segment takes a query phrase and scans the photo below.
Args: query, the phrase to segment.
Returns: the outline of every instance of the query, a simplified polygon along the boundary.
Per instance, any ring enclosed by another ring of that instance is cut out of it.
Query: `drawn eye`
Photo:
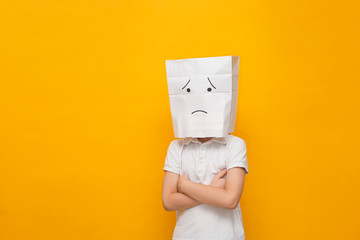
[[[216,88],[210,80],[209,76],[208,78],[207,78],[209,82],[214,89],[216,89]],[[209,87],[207,90],[208,92],[212,91],[212,88]]]
[[[190,78],[189,81],[185,84],[186,85],[181,88],[183,89],[190,83],[191,79]],[[190,92],[190,88],[187,88],[186,91],[189,92]]]

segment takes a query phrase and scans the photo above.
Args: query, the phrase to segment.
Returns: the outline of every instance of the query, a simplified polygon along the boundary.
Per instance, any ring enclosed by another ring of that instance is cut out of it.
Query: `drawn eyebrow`
[[[190,80],[189,78],[189,80],[182,89],[183,89],[189,84]]]
[[[216,89],[216,88],[211,82],[209,78],[210,77],[207,78],[210,83],[212,87]]]

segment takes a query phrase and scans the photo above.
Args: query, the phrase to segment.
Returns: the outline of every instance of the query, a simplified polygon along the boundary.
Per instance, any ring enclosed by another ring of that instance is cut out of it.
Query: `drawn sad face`
[[[228,132],[230,121],[230,117],[232,101],[231,80],[231,75],[215,75],[211,76],[201,75],[195,75],[197,76],[182,77],[173,80],[174,85],[172,86],[174,90],[170,96],[171,111],[173,119],[174,130],[179,133],[177,137],[218,137],[225,136]]]
[[[212,85],[207,88],[208,93],[209,92],[213,91],[212,90],[212,89],[216,89],[216,88],[211,81],[209,77],[207,77],[207,79],[210,85]],[[191,89],[189,84],[191,81],[191,80],[190,78],[183,88],[181,89],[185,89],[186,87],[186,90],[189,94],[191,91]],[[207,111],[206,111],[202,109],[197,109],[199,110],[195,110],[191,112],[191,114],[198,113],[208,114]]]

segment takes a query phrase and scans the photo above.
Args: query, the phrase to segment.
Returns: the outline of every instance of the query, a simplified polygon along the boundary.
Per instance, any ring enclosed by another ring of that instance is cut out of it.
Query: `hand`
[[[210,182],[210,186],[218,187],[221,188],[225,188],[225,179],[223,178],[226,174],[227,172],[226,168],[225,168],[215,175],[211,183]]]
[[[187,182],[191,181],[190,180],[187,174],[183,174],[179,177],[178,182],[177,188],[178,192],[183,193],[184,193],[184,188]]]

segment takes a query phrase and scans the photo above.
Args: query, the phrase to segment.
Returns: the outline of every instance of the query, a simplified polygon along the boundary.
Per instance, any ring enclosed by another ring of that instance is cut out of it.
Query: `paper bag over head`
[[[195,58],[174,60],[166,60],[166,71],[168,86],[172,119],[174,132],[176,138],[192,137],[223,137],[230,133],[234,132],[236,112],[238,84],[239,60],[239,56],[224,56],[218,57]]]

